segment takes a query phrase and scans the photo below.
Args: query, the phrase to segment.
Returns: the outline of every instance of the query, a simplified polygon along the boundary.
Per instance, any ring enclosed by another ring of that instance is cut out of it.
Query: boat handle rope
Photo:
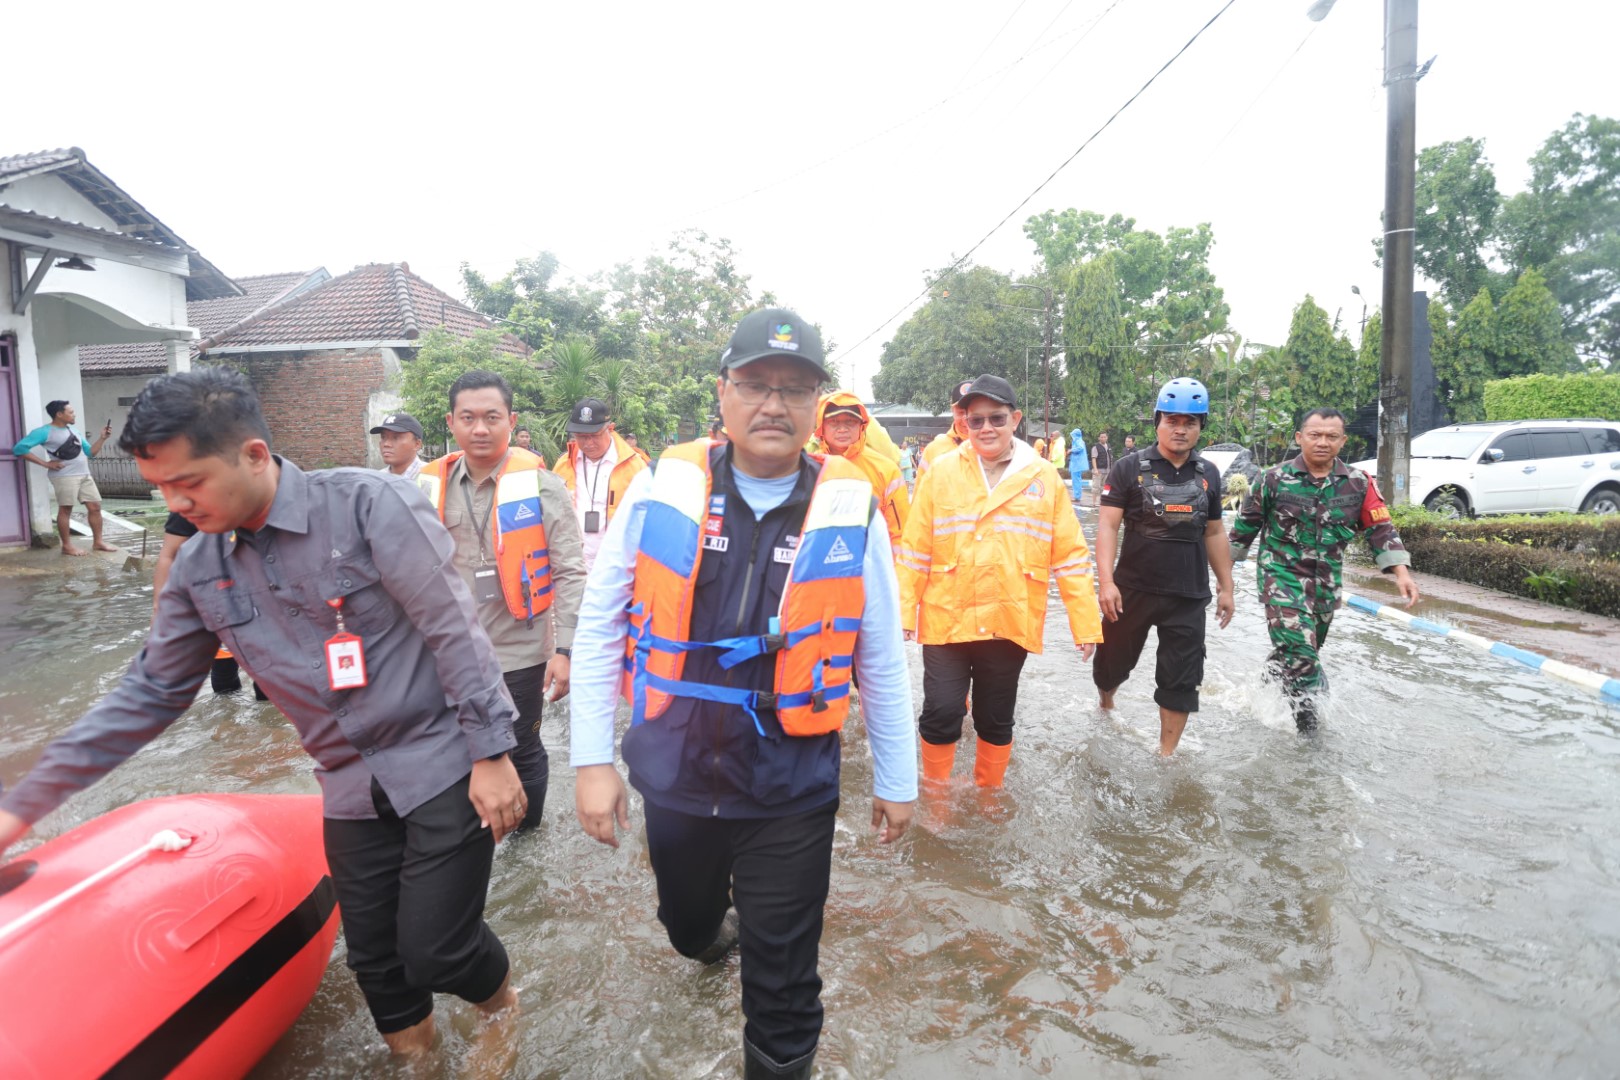
[[[84,892],[136,862],[152,851],[177,852],[189,847],[193,839],[172,830],[161,830],[141,847],[21,916],[0,927],[0,942]]]

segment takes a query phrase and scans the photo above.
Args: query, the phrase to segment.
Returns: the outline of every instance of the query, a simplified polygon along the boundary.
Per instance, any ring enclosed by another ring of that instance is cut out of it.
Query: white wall
[[[109,377],[83,376],[81,380],[84,398],[78,410],[85,427],[98,431],[108,418],[112,417],[114,437],[108,441],[102,452],[102,456],[125,456],[116,446],[116,438],[127,420],[130,409],[117,403],[120,397],[135,397],[153,375],[126,375]]]

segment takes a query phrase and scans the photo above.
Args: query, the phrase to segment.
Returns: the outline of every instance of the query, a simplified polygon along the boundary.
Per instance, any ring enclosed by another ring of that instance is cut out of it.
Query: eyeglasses
[[[791,407],[804,407],[814,402],[818,394],[818,387],[797,385],[779,387],[756,381],[736,381],[728,379],[727,382],[733,387],[742,403],[749,405],[760,405],[765,403],[773,392],[778,394],[785,405]]]
[[[988,423],[995,428],[1004,428],[1010,420],[1010,413],[1001,412],[988,415],[971,415],[966,418],[966,423],[969,429],[975,431],[981,430]]]

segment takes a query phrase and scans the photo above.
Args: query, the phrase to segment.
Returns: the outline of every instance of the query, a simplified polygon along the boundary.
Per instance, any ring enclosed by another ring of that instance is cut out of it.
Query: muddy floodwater
[[[989,796],[971,787],[972,737],[965,738],[951,792],[922,802],[914,831],[897,846],[876,845],[868,827],[871,768],[858,721],[846,733],[844,792],[821,958],[827,1019],[817,1066],[821,1077],[1615,1077],[1620,1067],[1620,712],[1525,669],[1346,610],[1338,615],[1326,655],[1333,685],[1320,738],[1301,741],[1276,691],[1257,678],[1267,642],[1249,573],[1240,571],[1238,616],[1228,631],[1211,630],[1203,705],[1174,760],[1157,760],[1151,644],[1113,715],[1102,714],[1059,615],[1048,619],[1046,652],[1025,667],[1007,789]],[[525,1013],[516,1076],[726,1078],[741,1074],[737,960],[705,970],[671,951],[654,917],[655,893],[634,801],[632,833],[617,852],[587,840],[574,821],[565,706],[543,722],[554,773],[542,831],[501,845],[496,859],[488,917],[511,953]],[[0,774],[15,781],[48,741],[112,686],[146,634],[150,575],[79,563],[0,575]],[[315,792],[310,769],[289,725],[249,691],[216,697],[205,687],[191,711],[127,765],[41,823],[37,836],[52,837],[119,805],[151,795],[198,791]],[[311,1008],[252,1075],[270,1078],[406,1075],[388,1062],[343,959],[342,940]],[[420,1075],[456,1074],[474,1027],[469,1007],[443,999],[444,1049]],[[920,700],[921,654],[913,651],[912,677]]]

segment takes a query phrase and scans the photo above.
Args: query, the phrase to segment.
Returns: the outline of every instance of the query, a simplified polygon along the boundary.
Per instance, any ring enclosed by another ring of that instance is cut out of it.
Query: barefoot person
[[[506,951],[482,918],[495,843],[524,818],[524,791],[509,757],[515,711],[502,685],[499,663],[452,561],[452,542],[416,487],[377,471],[343,468],[306,473],[273,454],[258,399],[244,376],[221,367],[154,378],[138,395],[119,443],[136,457],[142,476],[204,533],[181,546],[159,600],[149,639],[112,692],[48,746],[29,774],[0,799],[0,853],[64,800],[106,775],[172,724],[191,704],[222,642],[297,728],[323,790],[325,852],[341,909],[347,956],[379,1032],[395,1053],[424,1053],[434,1044],[433,993],[450,993],[472,1002],[492,1020],[516,1005]],[[365,673],[357,682],[337,668],[344,655]]]
[[[1217,577],[1217,619],[1221,628],[1229,625],[1234,607],[1230,551],[1223,534],[1220,473],[1194,450],[1208,413],[1208,395],[1203,383],[1180,377],[1162,387],[1155,404],[1156,445],[1122,456],[1113,466],[1102,488],[1097,538],[1099,597],[1106,623],[1092,673],[1103,709],[1113,708],[1116,691],[1134,669],[1150,629],[1158,631],[1155,698],[1160,714],[1160,754],[1168,756],[1176,749],[1190,714],[1197,711],[1203,674],[1210,571]],[[1126,534],[1116,567],[1114,558],[1122,520]]]
[[[33,430],[13,447],[12,455],[47,469],[58,506],[57,526],[61,541],[61,553],[65,556],[84,556],[86,551],[74,546],[71,540],[71,514],[74,506],[84,504],[92,538],[92,548],[97,551],[114,552],[118,549],[103,539],[101,496],[90,471],[89,460],[99,452],[111,434],[110,418],[94,443],[88,445],[72,427],[77,415],[67,400],[52,400],[45,409],[52,422]]]

